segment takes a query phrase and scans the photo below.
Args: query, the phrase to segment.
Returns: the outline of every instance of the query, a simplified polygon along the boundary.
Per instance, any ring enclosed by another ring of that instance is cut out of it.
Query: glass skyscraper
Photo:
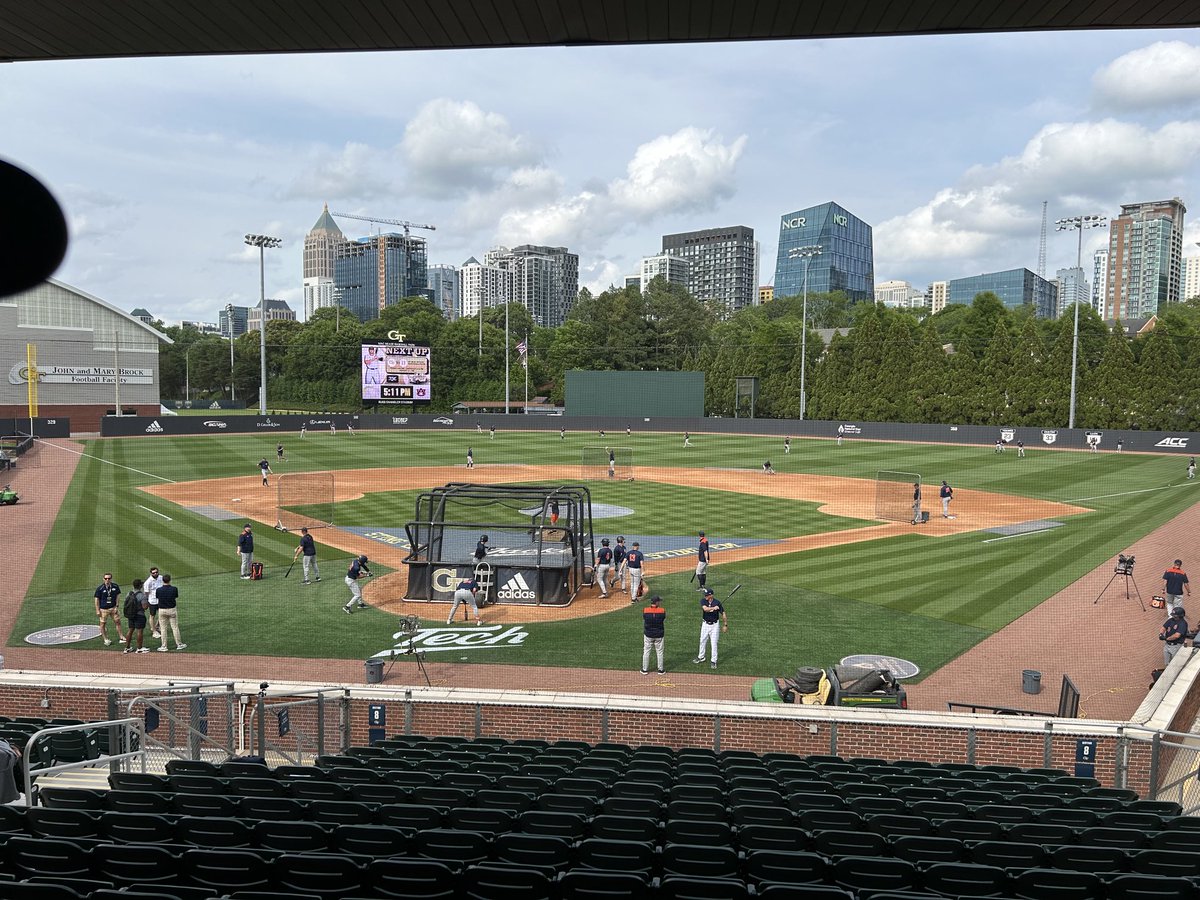
[[[843,291],[853,300],[874,300],[873,251],[872,227],[836,204],[832,202],[786,214],[781,219],[775,279],[775,297],[800,295],[804,290],[805,258],[789,258],[790,251],[802,247],[817,245],[821,247],[821,253],[808,259],[808,293]]]
[[[1037,318],[1054,318],[1057,311],[1057,289],[1055,284],[1040,277],[1029,269],[1022,268],[950,280],[948,292],[948,304],[970,305],[977,294],[988,292],[995,294],[1007,308],[1014,309],[1026,304],[1031,305]]]
[[[380,234],[339,245],[334,262],[334,284],[339,303],[364,323],[378,318],[382,309],[407,296],[429,296],[426,244],[424,239],[401,234]]]

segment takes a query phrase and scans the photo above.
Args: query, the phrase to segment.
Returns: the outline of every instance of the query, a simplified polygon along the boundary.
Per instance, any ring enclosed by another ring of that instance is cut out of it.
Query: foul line
[[[981,542],[983,544],[1031,535],[1050,532],[1056,530],[1053,528],[1048,528],[1035,531],[1021,533],[985,540]]]
[[[169,521],[174,521],[171,517],[144,506],[145,505],[138,504],[139,507],[155,515],[157,515]]]
[[[1118,497],[1143,493],[1160,491],[1176,487],[1185,487],[1190,485],[1186,483],[1175,485],[1176,484],[1162,486],[1154,488],[1137,490],[1087,497],[1064,501],[1058,501],[1072,504],[1091,500]]]
[[[178,483],[173,480],[151,473],[121,464],[116,463],[85,452],[68,447],[56,444],[52,444],[42,439],[35,439],[38,444],[43,444],[46,446],[72,453],[120,468],[173,484]]]

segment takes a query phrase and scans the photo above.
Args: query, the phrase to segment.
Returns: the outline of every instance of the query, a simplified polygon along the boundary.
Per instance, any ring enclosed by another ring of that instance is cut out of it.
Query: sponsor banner
[[[116,367],[96,366],[37,366],[37,382],[47,384],[116,384]],[[120,367],[120,383],[125,384],[154,384],[153,369]],[[8,375],[9,384],[24,385],[29,379],[29,371],[26,364],[18,363],[11,368]]]
[[[204,427],[211,429],[223,429],[227,428],[227,423],[223,420],[205,420],[203,423]]]
[[[839,425],[838,432],[841,435],[860,435],[863,433],[861,427],[853,424],[844,423]]]

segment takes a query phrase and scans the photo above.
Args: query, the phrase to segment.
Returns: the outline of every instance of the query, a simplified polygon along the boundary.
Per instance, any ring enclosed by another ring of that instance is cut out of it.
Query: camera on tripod
[[[1114,569],[1114,573],[1118,575],[1132,575],[1136,560],[1134,555],[1119,554],[1117,562]]]

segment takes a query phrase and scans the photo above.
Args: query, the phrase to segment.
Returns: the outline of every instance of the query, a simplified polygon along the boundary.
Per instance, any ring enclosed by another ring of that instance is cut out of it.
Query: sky
[[[832,200],[874,227],[875,281],[901,279],[922,289],[931,281],[1037,264],[1042,202],[1048,201],[1047,273],[1075,263],[1077,235],[1054,232],[1054,219],[1085,214],[1117,215],[1120,204],[1178,196],[1195,209],[1185,232],[1185,256],[1200,250],[1200,33],[1193,31],[1111,31],[637,46],[109,60],[9,64],[0,69],[0,156],[40,176],[65,207],[72,240],[56,278],[127,310],[143,306],[170,325],[184,319],[213,322],[225,304],[254,305],[259,297],[258,251],[242,244],[246,232],[279,236],[283,246],[266,252],[266,292],[302,311],[302,244],[323,209],[428,224],[429,262],[457,265],[498,245],[563,244],[580,257],[580,284],[598,292],[637,270],[640,257],[660,251],[662,234],[729,225],[750,226],[761,244],[761,284],[773,280],[780,216]],[[1090,253],[1107,242],[1107,228],[1085,232],[1084,265],[1090,279]],[[348,237],[370,234],[369,223],[341,220]]]

